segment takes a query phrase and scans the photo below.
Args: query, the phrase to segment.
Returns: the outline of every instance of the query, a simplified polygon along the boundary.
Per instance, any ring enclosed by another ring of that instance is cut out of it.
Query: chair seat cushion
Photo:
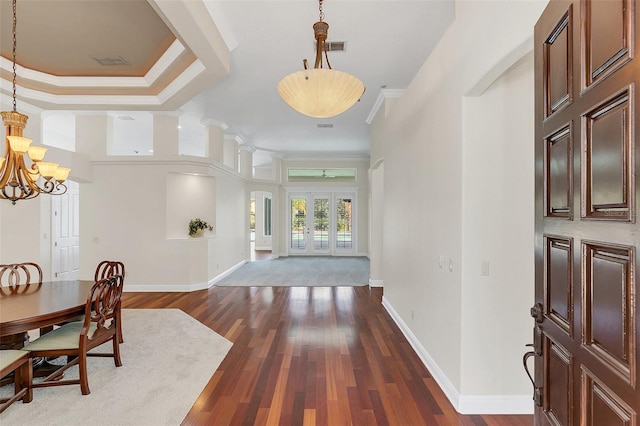
[[[22,350],[0,350],[0,372],[6,368],[16,361],[23,357],[28,357],[28,353]],[[0,375],[1,376],[5,374]]]
[[[25,346],[23,349],[29,351],[38,351],[72,349],[79,349],[79,337],[83,326],[83,322],[78,321],[74,322],[68,323],[42,336]],[[96,328],[92,323],[89,331],[89,335],[92,335]]]

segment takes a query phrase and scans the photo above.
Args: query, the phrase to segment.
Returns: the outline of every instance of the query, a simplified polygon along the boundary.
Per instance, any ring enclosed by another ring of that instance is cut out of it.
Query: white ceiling
[[[18,62],[45,73],[47,78],[19,70],[19,84],[33,90],[19,89],[19,98],[46,109],[179,110],[194,116],[222,123],[226,133],[255,148],[254,165],[267,163],[271,155],[287,158],[367,158],[369,150],[369,126],[366,121],[382,89],[405,89],[453,19],[454,1],[404,0],[379,1],[327,0],[323,2],[325,20],[330,26],[327,41],[346,41],[346,52],[328,52],[332,68],[353,74],[364,82],[366,91],[360,102],[343,114],[330,119],[313,119],[297,113],[280,99],[276,87],[281,78],[302,68],[302,59],[307,58],[312,64],[315,52],[312,24],[318,20],[318,2],[313,0],[255,1],[149,0],[102,1],[98,0],[18,0]],[[88,55],[121,56],[130,64],[130,75],[123,76],[122,67],[87,72]],[[10,0],[0,0],[0,45],[2,56],[10,59]],[[155,11],[175,36],[174,51],[157,61],[159,43],[164,47],[171,41],[158,25],[158,17],[147,16]],[[10,79],[10,63],[5,58],[0,65],[3,79]],[[80,17],[90,23],[91,42],[87,43],[86,27],[77,23]],[[88,72],[109,80],[109,85],[86,78]],[[10,84],[3,80],[2,93],[10,96]],[[151,57],[157,63],[143,77]],[[63,56],[64,64],[48,64]],[[317,124],[333,124],[332,128],[318,128]],[[38,53],[37,46],[45,48],[49,54]],[[66,75],[67,79],[54,78],[58,67],[58,75]],[[68,69],[73,65],[85,74]],[[21,51],[22,43],[33,46]],[[21,73],[29,74],[23,83]]]

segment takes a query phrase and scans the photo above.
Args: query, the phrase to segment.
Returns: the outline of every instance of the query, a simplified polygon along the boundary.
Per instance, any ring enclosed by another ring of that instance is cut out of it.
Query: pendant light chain
[[[17,112],[16,103],[16,84],[17,86],[16,79],[16,57],[17,39],[16,35],[17,19],[17,0],[13,0],[13,52],[12,50],[13,58],[13,112]]]
[[[328,69],[332,69],[332,68],[329,61],[328,54],[328,49],[326,49],[325,41],[323,39],[321,48],[324,52],[324,57],[326,61]],[[319,21],[323,23],[325,15],[323,9],[323,0],[319,0]],[[320,68],[322,68],[322,60],[320,63]]]

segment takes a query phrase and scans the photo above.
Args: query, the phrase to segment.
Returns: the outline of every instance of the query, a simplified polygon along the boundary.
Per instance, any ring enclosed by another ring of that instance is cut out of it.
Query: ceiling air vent
[[[338,51],[345,51],[346,49],[346,42],[342,41],[325,41],[324,48],[325,51],[333,52]]]
[[[326,124],[319,123],[321,124],[317,124],[317,127],[320,128],[333,128],[333,124],[329,124],[325,123]]]
[[[94,57],[93,59],[97,61],[100,65],[105,66],[129,66],[130,64],[123,58],[119,56],[114,58],[110,57]]]
[[[325,50],[328,51],[345,51],[346,43],[343,41],[335,41],[333,42],[325,42]]]

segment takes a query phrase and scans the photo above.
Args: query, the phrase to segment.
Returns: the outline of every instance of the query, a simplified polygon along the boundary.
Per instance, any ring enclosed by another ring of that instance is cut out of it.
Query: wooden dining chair
[[[14,394],[10,397],[0,399],[0,413],[4,412],[13,402],[20,400],[24,403],[28,403],[32,401],[33,393],[31,384],[32,380],[32,365],[29,353],[21,350],[0,350],[0,379],[12,373],[14,374]]]
[[[6,264],[0,265],[0,288],[5,287],[10,288],[10,292],[14,294],[19,292],[20,286],[27,284],[28,286],[23,287],[23,291],[25,292],[29,290],[29,285],[42,285],[43,279],[43,273],[41,268],[37,263],[31,262],[22,262],[24,263]],[[40,335],[44,334],[52,330],[52,326],[40,328]]]
[[[113,357],[116,368],[122,365],[119,347],[120,342],[117,309],[120,302],[122,276],[113,276],[94,282],[86,302],[84,320],[68,323],[44,335],[25,346],[23,350],[29,351],[31,358],[40,357],[54,357],[67,356],[67,363],[38,383],[32,383],[32,388],[67,385],[80,384],[82,394],[86,395],[90,393],[87,370],[87,358],[92,356]],[[61,374],[74,365],[79,365],[79,379],[63,379]],[[89,353],[90,350],[110,341],[112,342],[112,353]]]
[[[120,292],[120,297],[122,296],[125,274],[125,267],[123,262],[117,261],[105,260],[100,262],[96,268],[94,276],[95,281],[117,275],[122,277],[119,290]],[[120,327],[119,331],[120,343],[124,343],[122,330],[121,311],[121,302],[117,309],[117,314],[119,317],[118,326]]]
[[[41,267],[37,264],[32,262],[23,262],[25,263],[5,264],[0,264],[0,286],[5,287],[10,287],[15,291],[18,286],[25,284],[41,284],[43,280],[43,275]]]

